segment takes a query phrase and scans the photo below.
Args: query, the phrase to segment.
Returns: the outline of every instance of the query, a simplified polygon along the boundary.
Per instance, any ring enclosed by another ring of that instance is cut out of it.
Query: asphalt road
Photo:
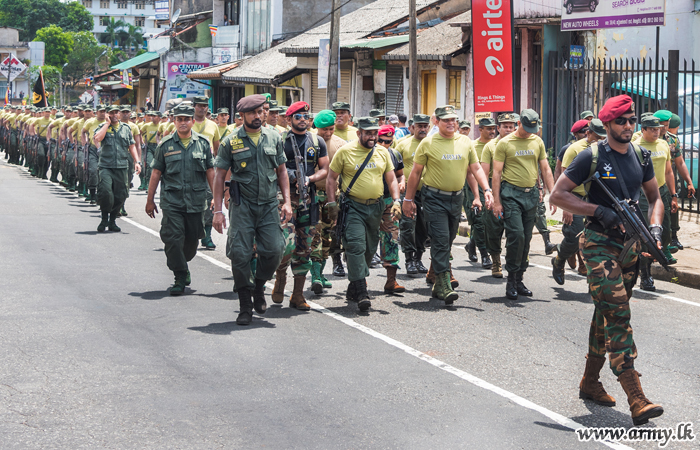
[[[619,403],[613,409],[578,400],[578,383],[582,375],[593,308],[584,279],[571,274],[562,288],[552,281],[544,255],[533,254],[525,280],[536,295],[514,301],[504,299],[504,283],[467,260],[461,237],[453,250],[460,298],[451,309],[432,299],[423,278],[399,277],[409,290],[404,295],[384,296],[384,269],[373,269],[369,283],[373,306],[369,314],[361,314],[343,299],[348,280],[329,277],[335,286],[321,297],[307,292],[316,307],[307,314],[274,304],[249,327],[236,327],[237,304],[224,250],[225,236],[216,235],[217,251],[201,251],[191,264],[193,283],[186,296],[171,298],[165,290],[172,282],[157,234],[159,222],[144,215],[145,194],[134,189],[128,202],[129,220],[118,220],[123,232],[98,234],[99,211],[56,185],[31,178],[25,170],[0,162],[0,359],[0,448],[401,448],[518,448],[605,448],[602,443],[579,443],[572,427],[632,427],[626,397],[609,369],[603,369],[602,382]],[[695,290],[657,281],[660,295],[636,293],[632,303],[632,322],[639,354],[636,365],[647,396],[664,406],[666,413],[645,427],[666,428],[685,421],[700,425],[699,395],[700,300]],[[658,448],[656,442],[626,442],[631,448]],[[698,441],[670,444],[665,448],[698,448]]]

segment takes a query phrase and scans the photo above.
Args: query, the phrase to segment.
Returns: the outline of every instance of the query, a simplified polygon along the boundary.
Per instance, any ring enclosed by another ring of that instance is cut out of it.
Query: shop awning
[[[206,80],[220,80],[223,74],[237,67],[238,67],[238,62],[230,62],[232,63],[227,63],[209,67],[191,72],[187,74],[187,78],[193,79]]]
[[[110,68],[119,70],[130,69],[150,62],[154,60],[159,58],[159,52],[147,52],[135,57],[113,66]]]

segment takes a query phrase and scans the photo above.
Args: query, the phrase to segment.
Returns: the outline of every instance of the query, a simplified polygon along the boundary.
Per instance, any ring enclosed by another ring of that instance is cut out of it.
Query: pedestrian
[[[587,215],[587,223],[579,243],[588,269],[587,281],[595,309],[590,327],[587,359],[583,377],[580,383],[580,397],[604,406],[615,406],[615,399],[607,393],[598,378],[608,353],[611,368],[627,395],[634,425],[640,425],[663,414],[663,408],[649,400],[643,392],[635,366],[637,352],[630,320],[630,301],[637,276],[637,261],[641,246],[637,242],[629,252],[625,252],[625,231],[620,218],[613,209],[613,203],[596,183],[592,183],[588,191],[588,203],[571,194],[575,187],[587,181],[593,173],[598,172],[601,180],[618,199],[637,199],[643,191],[650,205],[649,228],[658,248],[661,249],[662,234],[663,204],[656,180],[650,154],[647,150],[636,148],[630,142],[637,119],[632,98],[625,94],[608,100],[598,115],[606,130],[607,139],[584,150],[574,159],[560,178],[550,198],[550,202],[574,214]]]
[[[397,141],[397,145],[401,138],[405,137],[410,134],[409,129],[407,125],[407,118],[406,114],[402,113],[398,113],[397,117],[398,123],[395,133],[395,138]]]
[[[393,165],[387,152],[376,149],[379,126],[377,117],[363,117],[358,119],[359,130],[358,139],[340,148],[333,158],[326,184],[331,218],[335,220],[341,208],[345,213],[337,225],[342,232],[342,243],[347,256],[349,284],[346,293],[346,299],[357,303],[360,311],[365,312],[372,306],[367,290],[366,278],[369,274],[369,265],[377,248],[381,218],[386,206],[383,200],[383,182],[385,179],[393,200],[392,214],[396,220],[400,214],[399,194]],[[336,202],[336,192],[339,175],[341,179],[340,186],[341,196]]]
[[[236,323],[240,325],[251,324],[253,308],[259,314],[264,314],[267,308],[264,291],[266,282],[272,278],[281,261],[284,250],[284,239],[279,219],[284,223],[291,219],[292,213],[289,187],[283,141],[277,132],[262,127],[264,96],[257,94],[240,99],[236,107],[244,121],[243,126],[225,140],[215,162],[216,172],[214,187],[214,228],[221,234],[226,223],[222,207],[226,174],[231,170],[229,213],[230,226],[228,230],[226,253],[231,262],[234,281],[233,291],[238,293],[240,310]],[[254,277],[251,268],[254,243],[259,257]],[[279,215],[277,193],[278,187],[285,202]]]
[[[431,267],[435,274],[435,281],[432,291],[432,296],[450,305],[458,298],[458,294],[454,292],[453,279],[450,262],[452,244],[457,234],[463,205],[463,187],[469,171],[474,175],[479,185],[483,188],[487,207],[492,205],[492,194],[486,177],[480,165],[471,139],[458,133],[458,117],[453,106],[447,105],[436,108],[435,114],[438,119],[439,132],[422,140],[416,150],[403,204],[403,212],[406,216],[416,218],[415,192],[422,179],[421,199],[428,235],[431,241]]]
[[[540,124],[539,115],[533,110],[527,109],[521,112],[516,131],[498,142],[493,159],[493,183],[494,201],[493,214],[498,218],[503,217],[506,237],[506,263],[505,268],[508,273],[508,280],[506,286],[506,297],[511,300],[517,299],[518,295],[532,296],[532,292],[523,284],[523,278],[529,262],[529,249],[539,201],[539,192],[537,188],[538,168],[542,173],[547,189],[551,192],[553,181],[544,143],[538,135]],[[552,215],[557,208],[551,205]]]
[[[159,183],[161,183],[160,204],[163,216],[161,223],[160,236],[164,245],[168,268],[173,272],[175,280],[169,291],[170,295],[176,296],[184,293],[187,286],[191,285],[191,275],[188,264],[197,253],[198,242],[204,235],[204,212],[208,205],[206,199],[206,185],[212,186],[214,178],[213,159],[208,140],[192,131],[194,123],[194,109],[191,105],[182,103],[173,108],[177,131],[163,139],[153,153],[145,211],[152,219],[159,212],[154,199]]]
[[[349,124],[351,119],[350,104],[346,102],[339,101],[332,104],[332,110],[336,115],[335,131],[334,134],[347,142],[357,140],[357,128]],[[339,276],[345,276],[344,273]]]
[[[131,131],[128,125],[120,122],[118,118],[119,106],[110,106],[105,122],[95,130],[94,141],[99,151],[99,183],[97,193],[97,202],[100,207],[102,219],[97,229],[98,233],[107,230],[117,232],[122,231],[116,224],[116,219],[126,198],[129,184],[128,175],[128,157],[134,158],[135,164],[135,170],[137,174],[141,172],[141,165]]]

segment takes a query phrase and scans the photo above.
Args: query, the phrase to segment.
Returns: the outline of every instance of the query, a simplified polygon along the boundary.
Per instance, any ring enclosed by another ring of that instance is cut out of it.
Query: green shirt
[[[188,213],[196,213],[205,211],[207,207],[206,194],[208,184],[206,172],[213,167],[213,159],[211,150],[207,139],[196,133],[192,133],[191,137],[182,141],[176,132],[162,140],[155,150],[151,168],[161,171],[161,190],[160,204],[163,209],[182,211]]]
[[[651,157],[654,168],[655,176],[657,180],[659,189],[666,184],[666,166],[667,162],[671,161],[671,155],[668,143],[662,139],[658,139],[654,142],[647,142],[642,135],[639,141],[634,142],[637,144],[651,152]]]
[[[491,180],[493,172],[493,165],[492,163],[497,143],[501,140],[500,135],[485,145],[480,156],[480,162],[482,163],[489,164],[489,172],[488,176]]]
[[[357,134],[358,129],[349,125],[345,130],[341,130],[336,127],[334,133],[334,134],[347,142],[353,141],[358,139]]]
[[[573,161],[577,155],[590,146],[590,144],[586,138],[585,138],[571,144],[567,149],[563,157],[562,164],[562,169],[564,169],[570,165]],[[583,185],[580,185],[575,188],[571,191],[583,197],[587,196],[586,195],[585,188]]]
[[[377,199],[383,196],[384,190],[384,174],[395,169],[388,153],[383,147],[377,146],[370,160],[352,187],[350,194],[354,197],[364,200]],[[350,183],[369,153],[370,149],[364,147],[357,141],[353,141],[339,148],[331,161],[330,169],[341,175],[341,192],[345,192]]]
[[[428,186],[442,190],[455,192],[462,190],[465,184],[469,165],[479,162],[472,140],[466,136],[457,133],[451,138],[444,138],[438,132],[421,140],[417,148],[414,159],[414,163],[425,166],[423,176],[423,183]]]
[[[545,145],[540,137],[532,133],[528,138],[523,139],[512,133],[499,141],[496,147],[494,156],[494,160],[504,163],[502,174],[502,180],[519,187],[528,188],[534,187],[537,181],[539,168],[539,161],[545,160],[547,156]]]
[[[119,122],[118,128],[113,125],[109,127],[104,139],[100,142],[99,159],[98,168],[112,168],[117,169],[129,167],[129,161],[131,157],[129,150],[129,146],[135,144],[129,125]],[[101,128],[96,128],[95,134]]]

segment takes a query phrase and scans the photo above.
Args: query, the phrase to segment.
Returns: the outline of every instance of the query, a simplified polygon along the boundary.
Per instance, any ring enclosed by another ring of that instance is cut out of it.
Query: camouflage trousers
[[[384,199],[385,208],[382,217],[380,225],[380,255],[383,267],[398,267],[399,255],[399,231],[398,222],[392,221],[391,209],[393,205],[393,199],[390,197]]]
[[[336,241],[335,236],[335,225],[328,215],[327,200],[327,195],[325,191],[318,190],[316,194],[316,198],[321,209],[320,220],[316,226],[316,231],[312,243],[311,260],[315,262],[322,262],[326,260],[332,252],[333,255],[339,251],[333,251],[335,247],[340,247]]]
[[[579,241],[584,260],[586,264],[589,289],[595,308],[589,335],[589,354],[604,357],[608,353],[611,369],[617,377],[624,371],[634,368],[634,360],[637,356],[630,319],[631,315],[629,301],[632,296],[632,290],[636,282],[640,244],[635,245],[623,261],[617,260],[624,246],[622,238],[613,237],[586,228]]]
[[[308,211],[301,212],[299,208],[299,199],[298,194],[292,192],[291,197],[292,208],[293,214],[292,219],[282,226],[285,245],[282,260],[278,267],[277,271],[286,272],[287,268],[291,265],[293,275],[306,275],[311,268],[311,261],[310,259],[313,248],[313,240],[316,234],[316,226],[311,226],[310,219]],[[281,213],[282,202],[278,207]]]

